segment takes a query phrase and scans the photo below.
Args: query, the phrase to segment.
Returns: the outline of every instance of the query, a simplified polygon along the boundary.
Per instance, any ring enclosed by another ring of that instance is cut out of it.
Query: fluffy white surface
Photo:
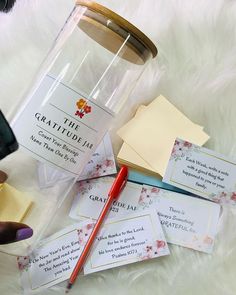
[[[115,124],[120,125],[131,116],[139,103],[149,102],[161,93],[165,96],[190,118],[197,123],[204,126],[211,138],[207,146],[234,158],[236,150],[236,95],[236,1],[216,0],[174,0],[131,0],[127,1],[115,0],[99,1],[122,15],[135,24],[152,38],[158,46],[159,56],[148,67],[131,96],[129,107]],[[170,246],[171,256],[102,272],[79,279],[71,294],[128,294],[193,295],[197,294],[212,295],[235,295],[236,291],[235,269],[236,261],[236,216],[232,210],[224,209],[214,253],[210,255],[200,253],[176,246]],[[18,0],[12,12],[6,15],[0,13],[0,105],[2,110],[9,115],[12,105],[16,104],[22,95],[56,35],[73,6],[73,0]],[[22,293],[14,258],[1,254],[0,259],[0,293],[13,295]],[[63,288],[56,287],[43,293],[46,294],[63,294]],[[120,143],[114,132],[113,139],[116,152]]]

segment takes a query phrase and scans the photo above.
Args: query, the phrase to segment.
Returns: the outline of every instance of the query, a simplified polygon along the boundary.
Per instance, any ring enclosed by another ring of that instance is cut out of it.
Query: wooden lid
[[[92,1],[86,0],[77,0],[76,5],[87,7],[91,11],[110,20],[122,30],[116,29],[110,24],[108,27],[107,23],[102,23],[98,17],[95,21],[94,17],[87,14],[82,17],[79,22],[78,25],[83,31],[96,41],[109,50],[115,53],[118,46],[121,46],[125,38],[123,33],[122,35],[122,31],[130,34],[131,37],[128,43],[128,51],[124,53],[122,57],[134,63],[140,64],[144,64],[147,59],[147,52],[152,55],[153,59],[157,54],[157,49],[153,42],[143,33],[137,28],[119,15],[105,7]],[[107,38],[100,38],[99,29],[106,33]]]

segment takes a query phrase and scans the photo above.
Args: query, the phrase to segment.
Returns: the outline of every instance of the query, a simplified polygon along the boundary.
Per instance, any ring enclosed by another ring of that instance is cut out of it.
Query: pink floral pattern
[[[79,193],[82,195],[86,194],[94,187],[94,183],[90,183],[90,181],[88,180],[83,180],[85,181],[81,181],[77,182],[77,186],[78,192]]]
[[[29,256],[18,256],[17,259],[18,269],[22,271],[24,270],[27,271],[30,265],[30,260]]]
[[[166,242],[162,240],[157,240],[156,243],[157,249],[161,249],[166,247]]]
[[[236,192],[232,192],[230,198],[232,201],[236,202]]]
[[[97,163],[93,166],[93,165],[94,161],[92,158],[88,163],[88,165],[91,165],[92,167],[90,168],[85,172],[86,178],[87,179],[97,178],[103,176],[111,174],[114,174],[116,170],[115,169],[115,163],[114,159],[109,158],[105,157],[107,158],[104,157]],[[82,174],[83,176],[83,173]]]
[[[148,188],[143,187],[141,191],[141,193],[138,201],[138,205],[142,207],[143,209],[148,208],[154,203],[154,200],[157,196],[160,191],[160,189],[156,187],[152,187],[151,189],[146,189]]]
[[[152,201],[150,197],[150,195],[147,190],[146,188],[142,188],[141,193],[139,198],[138,203],[143,209],[148,208],[149,208],[149,207],[152,203]]]
[[[81,245],[85,245],[89,237],[89,235],[90,235],[95,224],[96,223],[89,223],[77,230],[79,243]]]
[[[191,155],[191,151],[195,150],[193,151],[195,152],[199,150],[199,147],[198,147],[187,141],[177,140],[175,140],[174,146],[171,153],[171,160],[177,161],[179,160],[187,155]]]
[[[167,243],[163,240],[155,240],[151,245],[147,245],[143,250],[141,254],[140,252],[138,255],[139,260],[146,260],[159,256],[167,250]]]
[[[203,243],[208,245],[212,245],[214,240],[210,237],[209,236],[205,236],[204,240],[203,238]]]
[[[195,250],[199,250],[207,253],[211,253],[214,242],[214,239],[210,236],[209,235],[203,236],[198,236],[194,235],[191,242],[190,243],[189,247],[195,249]]]
[[[93,179],[89,180],[85,180],[79,181],[77,183],[77,192],[82,196],[88,194],[92,189],[97,188],[99,189],[101,187],[101,183],[100,183],[99,179]]]
[[[158,194],[160,191],[160,189],[156,187],[152,187],[151,189],[151,193],[156,194]]]
[[[209,198],[213,201],[219,204],[224,205],[236,205],[236,191],[232,191],[231,190],[227,191],[220,191],[217,193],[213,193],[209,195]]]
[[[104,159],[93,168],[93,170],[88,173],[88,178],[96,178],[101,176],[108,175],[110,170],[114,168],[115,166],[115,162],[113,160],[109,159],[105,158],[107,159]]]

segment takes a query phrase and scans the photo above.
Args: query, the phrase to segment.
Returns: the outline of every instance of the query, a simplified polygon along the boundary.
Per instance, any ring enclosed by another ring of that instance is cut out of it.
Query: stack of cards
[[[142,106],[141,107],[136,114],[136,116],[118,131],[118,135],[125,141],[118,155],[117,159],[120,164],[124,164],[128,166],[145,172],[154,174],[160,177],[163,177],[171,152],[175,139],[179,137],[199,145],[203,145],[210,137],[203,131],[203,127],[195,124],[191,121],[168,101],[164,96],[159,96],[146,107]]]

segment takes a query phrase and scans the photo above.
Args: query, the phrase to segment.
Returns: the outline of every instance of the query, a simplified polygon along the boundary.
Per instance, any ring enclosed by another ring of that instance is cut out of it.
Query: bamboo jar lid
[[[153,42],[142,32],[136,27],[119,15],[105,7],[92,1],[86,0],[77,0],[76,5],[88,8],[87,9],[79,21],[78,25],[84,32],[98,43],[110,51],[116,54],[120,49],[119,56],[122,58],[136,64],[144,64],[152,55],[153,59],[157,54],[157,49]],[[123,45],[126,39],[128,41]]]

